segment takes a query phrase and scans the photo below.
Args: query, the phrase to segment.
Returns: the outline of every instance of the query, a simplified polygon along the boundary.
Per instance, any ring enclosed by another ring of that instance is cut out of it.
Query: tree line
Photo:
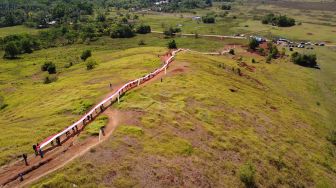
[[[263,17],[261,22],[263,23],[261,24],[268,24],[275,25],[281,27],[287,27],[294,26],[295,24],[295,19],[288,17],[285,15],[278,15],[278,16],[272,13],[270,13]]]
[[[56,21],[61,23],[68,22],[77,22],[82,15],[92,15],[94,11],[94,5],[91,1],[87,0],[54,0],[56,1],[48,0],[30,0],[29,2],[24,0],[15,0],[11,1],[5,1],[1,3],[0,10],[0,27],[19,25],[24,24],[30,27],[36,27],[40,28],[47,27],[51,21]]]
[[[136,35],[136,33],[143,34],[150,33],[151,29],[149,25],[144,24],[140,24],[128,23],[127,18],[126,21],[118,21],[111,23],[106,22],[102,23],[95,22],[89,23],[69,25],[63,25],[43,31],[41,31],[36,35],[23,34],[11,35],[5,37],[0,39],[0,48],[5,51],[4,58],[12,59],[17,57],[20,54],[27,53],[31,53],[36,50],[43,48],[55,47],[55,46],[72,44],[76,42],[89,42],[95,40],[99,37],[104,36],[109,36],[113,38],[123,38],[132,37]]]

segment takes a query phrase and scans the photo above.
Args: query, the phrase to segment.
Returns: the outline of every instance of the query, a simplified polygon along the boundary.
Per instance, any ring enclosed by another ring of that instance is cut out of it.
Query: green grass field
[[[250,59],[255,56],[238,51],[237,56],[243,56],[243,61],[257,68],[254,74],[242,68],[242,72],[260,80],[262,87],[252,80],[241,77],[234,73],[221,69],[218,65],[223,63],[237,68],[236,62],[229,57],[206,56],[194,53],[178,54],[176,64],[183,64],[188,67],[186,72],[166,77],[162,83],[158,81],[138,90],[127,93],[122,99],[121,103],[113,106],[118,109],[137,112],[134,117],[140,123],[119,126],[109,141],[62,169],[38,182],[35,186],[40,187],[58,185],[64,186],[79,185],[107,187],[112,185],[116,187],[141,187],[147,185],[158,187],[175,186],[200,187],[209,186],[220,187],[224,186],[235,187],[242,186],[239,177],[239,169],[247,163],[251,163],[256,169],[255,181],[259,187],[302,186],[332,187],[336,185],[335,147],[325,139],[335,120],[333,113],[336,109],[335,96],[335,85],[330,81],[336,77],[332,70],[335,69],[334,58],[329,50],[321,48],[317,52],[328,56],[320,59],[322,70],[301,67],[284,60],[275,61],[271,64],[263,63],[251,64]],[[231,92],[229,88],[236,88],[238,92]]]
[[[40,30],[41,32],[41,29],[27,28],[29,27],[18,25],[20,26],[16,26],[0,28],[0,37],[4,37],[9,35],[18,34],[37,34]]]
[[[76,120],[91,106],[99,101],[108,93],[110,81],[114,85],[126,83],[129,80],[137,78],[162,65],[157,55],[162,54],[168,50],[165,47],[170,39],[164,39],[162,35],[150,35],[138,35],[137,37],[129,39],[117,39],[103,38],[89,45],[79,44],[70,46],[46,49],[23,55],[19,59],[13,60],[8,60],[0,59],[0,95],[3,100],[2,103],[8,106],[1,110],[0,124],[1,124],[0,146],[1,150],[0,155],[0,164],[4,164],[16,158],[24,152],[31,152],[31,145],[39,141],[69,125]],[[195,39],[192,37],[181,37],[175,39],[178,45],[197,50],[214,50],[222,47],[226,42],[215,40],[209,44],[209,39]],[[57,75],[58,79],[55,83],[49,84],[43,84],[43,80],[47,73],[41,71],[41,65],[46,61],[51,61],[55,63],[58,71]],[[91,71],[87,71],[84,63],[78,58],[84,49],[91,49],[93,53],[93,58],[97,60],[98,64],[97,68]],[[137,47],[140,40],[144,40],[146,44],[143,48],[133,49],[127,49]],[[16,139],[12,140],[12,135],[16,135]],[[73,66],[66,68],[73,61]]]
[[[236,55],[212,56],[194,52],[184,52],[177,55],[176,67],[184,67],[184,71],[177,69],[162,81],[156,81],[139,89],[127,93],[113,108],[132,113],[130,121],[119,126],[109,140],[57,171],[34,183],[34,187],[206,187],[242,187],[241,176],[250,164],[255,170],[254,182],[259,187],[336,187],[336,147],[326,139],[332,130],[336,130],[336,82],[336,48],[316,47],[308,53],[316,53],[321,70],[298,66],[290,62],[288,57],[272,60],[271,64],[265,63],[265,58],[245,51],[247,40],[182,37],[174,37],[179,47],[204,52],[219,51],[227,45],[238,44],[244,46],[236,48]],[[80,117],[89,108],[105,97],[109,90],[110,81],[114,86],[148,73],[161,65],[158,55],[167,51],[166,46],[171,39],[159,34],[146,34],[127,39],[114,39],[103,37],[89,44],[76,44],[67,46],[45,49],[29,54],[20,55],[18,59],[10,60],[0,59],[0,108],[0,166],[16,159],[24,152],[32,152],[31,145],[69,125]],[[217,19],[216,24],[197,23],[190,18],[195,15],[201,16],[211,11],[222,12],[219,8],[220,3],[214,3],[214,7],[202,10],[196,10],[196,14],[185,13],[167,14],[139,14],[139,21],[151,25],[152,30],[163,31],[164,27],[181,25],[182,33],[216,34],[231,35],[236,33],[255,34],[266,36],[280,36],[295,40],[325,41],[332,44],[336,43],[334,27],[336,17],[331,11],[317,10],[304,10],[259,3],[242,2],[233,4],[233,8],[227,17]],[[280,28],[262,24],[257,19],[270,12],[285,13],[303,24],[287,28]],[[46,61],[53,61],[57,67],[57,81],[50,84],[43,84],[43,80],[47,73],[41,71],[41,65]],[[96,68],[90,71],[86,70],[85,63],[78,58],[84,49],[91,49],[98,64]],[[106,118],[102,117],[88,128],[84,137],[97,134],[99,127],[106,124]],[[17,32],[37,32],[21,26],[0,29],[0,37]],[[241,69],[250,79],[238,75],[230,70],[222,69],[223,65]],[[256,72],[251,72],[237,64],[239,58],[248,65],[256,68]],[[140,40],[145,42],[144,46],[137,45]],[[111,17],[117,12],[111,11]],[[259,63],[250,63],[254,59]]]

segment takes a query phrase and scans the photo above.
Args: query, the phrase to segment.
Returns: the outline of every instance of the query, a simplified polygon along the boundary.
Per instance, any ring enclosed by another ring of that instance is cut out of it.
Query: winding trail
[[[26,166],[22,160],[16,161],[0,168],[0,187],[25,187],[44,176],[62,167],[76,158],[83,155],[91,149],[109,138],[121,119],[126,118],[122,113],[116,110],[112,110],[108,107],[119,100],[122,95],[133,88],[140,88],[153,81],[162,77],[167,73],[167,69],[171,63],[172,63],[176,53],[182,51],[182,48],[168,53],[161,57],[161,59],[164,63],[162,67],[138,79],[129,82],[125,84],[118,89],[113,90],[111,94],[101,102],[93,108],[77,122],[61,131],[60,133],[53,135],[45,139],[41,144],[44,149],[45,156],[42,160],[39,156],[32,155],[28,156],[28,160],[29,166]],[[101,114],[105,114],[110,118],[105,128],[105,134],[99,142],[98,137],[90,136],[82,141],[80,140],[80,136],[83,130]],[[56,137],[63,138],[60,145],[50,145]],[[20,181],[19,174],[22,173],[24,180]],[[89,115],[93,116],[89,119],[86,119]]]

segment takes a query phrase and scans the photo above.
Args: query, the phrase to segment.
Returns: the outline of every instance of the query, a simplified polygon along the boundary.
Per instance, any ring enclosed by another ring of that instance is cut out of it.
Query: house
[[[202,18],[199,16],[196,16],[192,17],[192,20],[200,20]]]
[[[57,22],[54,20],[47,23],[49,25],[55,25]]]

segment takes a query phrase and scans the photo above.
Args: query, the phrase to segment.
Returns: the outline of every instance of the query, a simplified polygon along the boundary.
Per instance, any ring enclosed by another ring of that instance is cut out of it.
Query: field
[[[286,56],[267,62],[265,57],[246,51],[248,40],[186,37],[177,36],[173,37],[178,47],[193,50],[180,52],[161,83],[160,78],[125,94],[121,99],[121,103],[111,107],[122,114],[121,122],[108,140],[64,167],[34,183],[33,187],[236,187],[244,186],[243,179],[253,173],[253,187],[336,187],[336,147],[327,139],[336,127],[336,62],[336,48],[314,46],[314,50],[293,49],[300,52],[316,54],[320,69],[301,67],[290,62],[291,53],[286,49]],[[167,44],[173,38],[166,38],[161,34],[152,33],[123,39],[113,39],[109,37],[101,37],[96,41],[84,44],[80,43],[35,51],[31,54],[24,54],[13,60],[0,59],[0,165],[5,165],[18,159],[23,152],[32,153],[32,145],[62,129],[81,117],[87,110],[110,93],[109,83],[115,88],[132,79],[138,78],[162,65],[159,56],[168,51]],[[231,35],[237,34],[258,35],[269,37],[278,36],[300,41],[325,42],[331,45],[336,45],[336,17],[333,12],[323,6],[313,6],[316,0],[304,1],[315,8],[304,10],[305,5],[290,7],[291,1],[286,3],[250,1],[234,2],[227,16],[223,17],[217,16],[215,24],[206,24],[192,20],[192,16],[201,16],[213,11],[216,15],[224,12],[218,7],[222,4],[215,2],[213,7],[206,9],[197,9],[192,13],[160,13],[148,12],[139,14],[138,22],[150,25],[153,31],[162,31],[169,26],[180,27],[184,33]],[[270,12],[283,13],[296,19],[299,24],[292,27],[282,28],[261,24],[260,18]],[[42,83],[47,73],[40,70],[45,61],[53,61],[57,67],[57,80],[50,84]],[[106,124],[107,116],[101,116],[87,128],[81,139],[97,135],[98,128]],[[79,56],[86,49],[90,49],[98,66],[89,72]],[[37,30],[16,26],[0,29],[0,38],[15,33],[37,33]],[[221,51],[235,46],[235,55],[212,56],[199,53]],[[127,12],[126,10],[110,10],[109,16]],[[138,45],[142,39],[146,45]],[[4,52],[0,51],[1,58]]]
[[[40,187],[60,185],[66,187],[71,185],[102,186],[129,187],[133,186],[140,187],[146,186],[157,187],[167,186],[206,187],[210,186],[221,187],[236,187],[242,185],[239,180],[240,169],[248,163],[255,165],[257,185],[262,187],[273,186],[327,186],[332,187],[336,185],[335,172],[335,148],[325,139],[335,119],[332,114],[336,107],[335,100],[331,100],[327,96],[335,94],[335,86],[329,81],[336,75],[328,71],[335,68],[335,64],[329,64],[335,57],[329,56],[321,60],[322,71],[304,68],[285,61],[278,62],[269,65],[262,62],[255,64],[248,63],[253,56],[242,51],[237,54],[244,56],[243,61],[255,67],[257,71],[253,73],[243,69],[243,72],[259,80],[260,84],[219,67],[219,63],[238,68],[231,56],[217,57],[188,52],[179,55],[171,71],[162,83],[158,81],[124,96],[120,105],[116,104],[111,108],[117,108],[132,115],[118,128],[109,141],[74,162],[65,168],[47,177],[34,186]],[[320,53],[327,54],[331,52],[322,48]],[[237,92],[231,92],[232,87]]]
[[[12,26],[14,27],[10,27],[0,28],[0,37],[2,37],[15,34],[37,34],[40,30],[41,32],[41,29],[27,28],[29,27],[21,26]]]
[[[22,153],[30,151],[33,144],[71,124],[75,120],[76,120],[90,107],[101,99],[108,93],[110,82],[114,85],[122,84],[129,80],[134,79],[160,66],[160,61],[157,55],[163,53],[167,50],[163,48],[170,39],[165,39],[160,35],[140,35],[131,39],[115,39],[105,38],[88,45],[77,45],[41,50],[29,55],[24,55],[16,60],[0,60],[0,93],[7,107],[1,111],[0,123],[1,125],[0,148],[1,146],[0,163],[3,164],[14,159]],[[212,43],[207,43],[207,39],[197,39],[181,37],[176,39],[177,43],[181,46],[198,50],[206,49],[211,51],[222,47],[223,42],[214,40]],[[47,85],[42,83],[46,73],[41,71],[41,65],[46,61],[51,61],[57,64],[58,78],[57,82]],[[84,49],[91,49],[93,52],[93,57],[97,60],[99,64],[95,70],[87,71],[84,63],[78,58]],[[128,50],[120,56],[120,50],[134,47],[138,47],[137,41],[144,40],[148,46],[156,46],[159,48],[149,47],[140,48],[141,53],[136,49]],[[17,136],[15,140],[10,139],[14,133]],[[73,66],[66,68],[73,61]],[[31,130],[33,127],[33,132],[24,130]]]

